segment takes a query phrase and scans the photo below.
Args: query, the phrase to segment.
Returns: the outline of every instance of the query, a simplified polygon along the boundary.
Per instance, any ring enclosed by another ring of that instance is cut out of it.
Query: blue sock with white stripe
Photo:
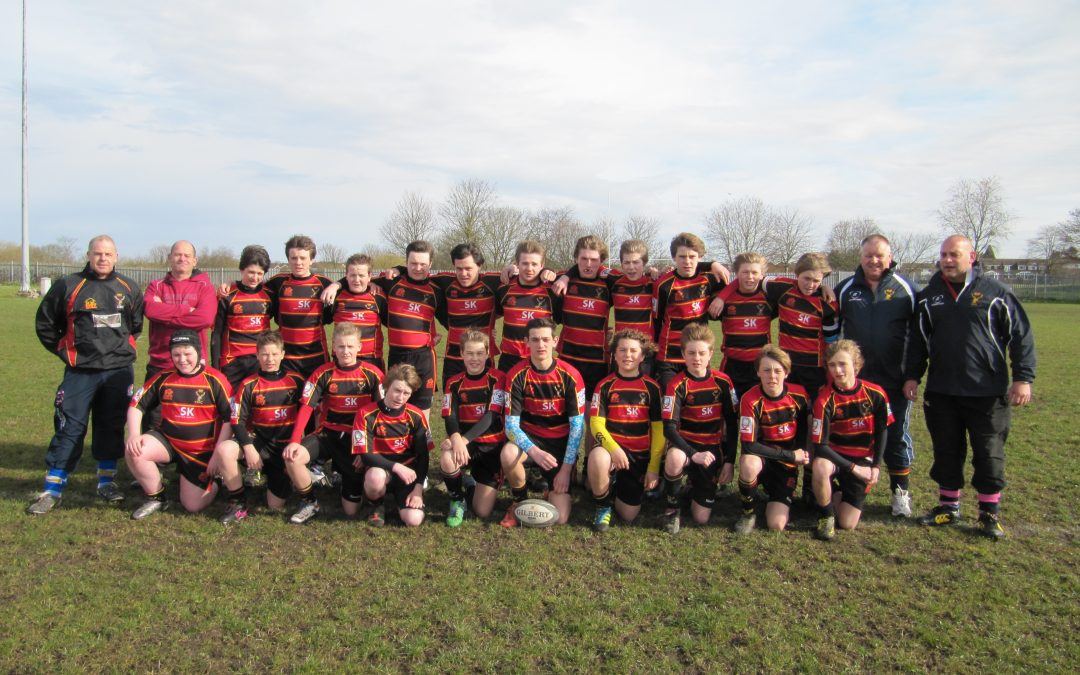
[[[98,488],[104,485],[113,482],[117,472],[118,460],[102,460],[98,462],[97,477],[98,475]]]
[[[66,470],[53,468],[48,470],[45,478],[44,491],[52,494],[57,497],[61,496],[62,492],[68,481],[68,473]]]

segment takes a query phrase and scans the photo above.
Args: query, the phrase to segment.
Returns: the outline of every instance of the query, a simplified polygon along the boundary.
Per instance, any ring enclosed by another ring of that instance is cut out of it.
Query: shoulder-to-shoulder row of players
[[[736,480],[743,510],[735,528],[744,534],[755,527],[758,485],[768,497],[764,515],[770,529],[784,530],[803,466],[804,495],[821,511],[817,535],[831,539],[835,526],[855,528],[867,493],[877,481],[891,413],[884,389],[858,378],[863,358],[857,343],[829,334],[838,308],[820,282],[830,271],[822,254],[805,254],[791,276],[765,280],[766,260],[753,252],[736,257],[732,283],[724,266],[701,262],[705,248],[699,237],[684,232],[670,242],[675,268],[661,273],[647,267],[647,248],[638,240],[620,246],[620,269],[607,269],[607,245],[591,235],[576,242],[576,265],[557,277],[544,268],[544,246],[532,240],[518,245],[512,270],[482,273],[483,255],[469,243],[452,249],[453,273],[429,274],[433,248],[422,240],[408,245],[406,266],[374,277],[370,257],[353,255],[340,282],[310,272],[317,248],[309,237],[295,236],[285,244],[290,270],[263,282],[271,260],[263,247],[249,245],[241,255],[240,280],[222,289],[210,355],[196,332],[178,329],[168,342],[173,368],[154,374],[132,398],[127,423],[126,461],[147,496],[132,516],[142,519],[166,507],[160,464],[178,463],[181,504],[196,512],[213,502],[219,480],[229,500],[222,522],[234,522],[248,515],[244,466],[265,476],[267,506],[280,511],[294,492],[299,502],[289,521],[306,523],[321,510],[313,488],[334,472],[346,516],[356,516],[365,501],[371,525],[384,524],[387,506],[408,526],[424,519],[424,487],[433,445],[428,416],[436,380],[436,322],[446,328],[441,414],[447,430],[438,461],[449,495],[448,526],[460,525],[467,509],[482,519],[492,515],[500,482],[507,482],[513,499],[500,524],[517,526],[514,506],[528,497],[526,465],[536,465],[561,524],[571,515],[571,486],[584,437],[583,479],[596,505],[594,528],[606,530],[614,512],[626,523],[636,519],[647,491],[661,491],[666,531],[678,532],[683,497],[695,523],[708,522],[718,485]],[[721,368],[711,368],[715,341],[708,319],[719,319],[723,335]],[[779,346],[770,344],[771,320],[779,319]],[[504,321],[499,342],[493,334],[498,316]],[[158,419],[147,430],[143,417],[151,412]],[[326,345],[326,323],[333,323],[331,345]],[[383,364],[385,325],[388,369]]]

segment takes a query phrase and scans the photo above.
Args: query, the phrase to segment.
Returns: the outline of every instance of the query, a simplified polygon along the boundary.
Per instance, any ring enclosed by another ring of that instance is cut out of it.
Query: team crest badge
[[[684,298],[684,294],[682,290],[680,289],[681,290],[676,290],[674,294],[676,300],[681,300]]]
[[[386,436],[386,426],[381,423],[375,426],[375,433],[379,436]]]
[[[336,383],[331,383],[328,388],[329,392],[332,393],[337,393],[338,391],[338,384]]]
[[[262,406],[266,404],[266,397],[262,394],[258,394],[255,398],[256,405]]]
[[[293,294],[293,290],[291,286],[287,286],[282,289],[282,294],[285,296],[292,296]]]
[[[199,390],[195,390],[195,404],[203,404],[205,400],[206,395],[206,391],[201,389],[197,389]]]
[[[114,296],[115,301],[116,309],[119,310],[123,309],[125,297],[123,293],[116,293]]]
[[[84,310],[95,310],[99,308],[94,298],[89,298],[84,301]]]
[[[405,295],[405,291],[404,288],[399,287],[394,291],[394,295],[399,297],[403,297]]]
[[[172,401],[174,394],[172,388],[165,388],[162,392],[161,397],[163,401]]]
[[[516,302],[514,297],[507,297],[504,302],[504,306],[511,307],[515,306]]]
[[[887,301],[892,299],[895,293],[895,289],[889,288],[890,289],[885,289],[884,296]]]
[[[984,295],[980,292],[977,291],[972,293],[972,297],[971,306],[977,306]]]
[[[620,400],[619,394],[617,393],[612,393],[611,396],[611,403],[614,404],[618,403]]]
[[[451,289],[449,293],[449,296],[453,298],[457,298],[458,296],[458,291],[455,289]]]
[[[573,294],[577,294],[578,292],[578,286],[576,285],[572,285],[568,288],[569,292]]]
[[[868,401],[863,401],[860,405],[860,409],[863,415],[870,415],[872,412],[872,404]]]
[[[729,314],[734,315],[736,314],[736,307],[733,305],[729,305],[727,309]]]
[[[786,301],[786,304],[790,307],[794,307],[796,304],[796,300],[793,296]]]
[[[242,306],[238,304],[234,304],[233,307],[233,313],[236,314],[241,314],[243,310]]]

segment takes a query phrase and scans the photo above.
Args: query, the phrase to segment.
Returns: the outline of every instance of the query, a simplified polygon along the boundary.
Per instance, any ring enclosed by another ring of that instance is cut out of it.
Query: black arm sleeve
[[[828,445],[829,431],[829,420],[826,416],[822,421],[822,432],[821,434],[822,442],[815,445],[813,452],[815,457],[821,457],[827,459],[837,466],[842,471],[849,471],[853,468],[854,463],[841,455],[834,450]]]
[[[874,438],[874,447],[875,449],[872,466],[876,467],[881,463],[888,438],[888,427],[882,424],[879,429],[875,429]]]
[[[387,457],[383,455],[375,453],[364,453],[359,456],[361,456],[363,465],[369,467],[374,467],[383,469],[388,472],[391,472],[394,464],[394,462]]]
[[[673,420],[666,420],[663,422],[665,438],[674,446],[682,450],[688,455],[692,455],[697,451],[692,448],[684,438],[679,434],[677,422]]]
[[[488,430],[493,420],[493,414],[489,408],[484,416],[473,425],[464,435],[466,442],[472,442]]]
[[[724,463],[735,463],[738,446],[738,413],[733,403],[729,400],[724,403],[725,434],[721,444]]]
[[[428,442],[428,430],[421,425],[415,432],[413,436],[413,452],[416,459],[414,467],[416,474],[416,484],[422,485],[428,474],[429,457]]]
[[[754,455],[768,459],[778,460],[788,462],[794,462],[794,451],[779,448],[761,443],[757,441],[749,442],[742,442],[743,453]]]
[[[227,311],[228,311],[227,298],[220,298],[218,304],[218,308],[212,333],[211,342],[211,365],[216,368],[220,368],[220,361],[222,350],[222,341],[226,339]]]

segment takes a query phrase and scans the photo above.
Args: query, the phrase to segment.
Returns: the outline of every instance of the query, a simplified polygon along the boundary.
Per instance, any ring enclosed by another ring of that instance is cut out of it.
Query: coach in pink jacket
[[[202,344],[201,354],[209,354],[209,332],[214,322],[217,305],[214,287],[209,276],[196,270],[197,259],[195,247],[190,242],[181,240],[172,245],[168,260],[170,269],[164,278],[152,281],[148,284],[144,296],[144,313],[149,325],[149,360],[147,366],[147,380],[156,372],[172,368],[169,350],[169,340],[175,329],[184,328],[198,331]]]

